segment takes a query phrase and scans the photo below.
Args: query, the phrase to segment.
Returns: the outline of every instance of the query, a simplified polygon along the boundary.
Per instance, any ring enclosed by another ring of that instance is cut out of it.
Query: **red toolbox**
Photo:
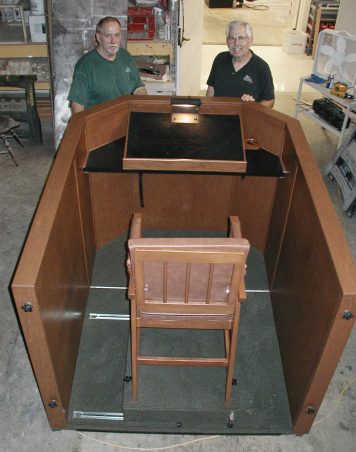
[[[128,7],[128,19],[127,23],[128,35],[128,40],[151,40],[154,38],[155,26],[155,21],[154,12],[153,8],[147,7]]]

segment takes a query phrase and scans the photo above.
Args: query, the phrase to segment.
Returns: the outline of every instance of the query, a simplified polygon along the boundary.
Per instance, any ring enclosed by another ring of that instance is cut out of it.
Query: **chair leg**
[[[136,355],[139,356],[140,340],[140,336],[141,328],[140,328],[136,326],[136,340],[137,344],[136,349]]]
[[[135,303],[131,300],[131,356],[132,390],[132,399],[137,401],[137,353],[138,349],[137,338],[137,331],[136,312],[136,308]]]
[[[227,357],[229,356],[230,348],[230,330],[224,330],[225,348],[225,356]]]
[[[7,141],[7,136],[4,134],[0,136],[3,141],[6,149],[6,151],[4,151],[0,152],[1,154],[8,153],[15,164],[17,167],[18,165],[18,164],[12,152],[11,146],[8,140]]]
[[[231,397],[232,385],[233,374],[235,365],[236,358],[237,342],[237,338],[239,322],[240,312],[240,303],[237,303],[235,310],[234,320],[233,323],[231,339],[230,348],[230,352],[228,360],[227,376],[226,381],[225,400],[225,404],[229,403]]]

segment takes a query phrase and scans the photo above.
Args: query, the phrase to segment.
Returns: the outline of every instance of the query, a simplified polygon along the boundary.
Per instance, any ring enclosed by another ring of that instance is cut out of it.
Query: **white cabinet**
[[[356,103],[355,99],[351,100],[346,99],[335,96],[330,93],[330,89],[326,88],[324,84],[314,83],[309,80],[310,76],[301,78],[296,100],[295,111],[295,118],[300,114],[306,114],[310,119],[319,124],[327,130],[339,137],[338,147],[340,145],[347,130],[348,119],[351,118],[351,120],[355,118],[354,112],[356,108]],[[302,98],[303,86],[305,85],[311,87],[320,93],[324,97],[331,100],[343,109],[344,114],[345,114],[341,130],[339,130],[316,114],[313,110]]]

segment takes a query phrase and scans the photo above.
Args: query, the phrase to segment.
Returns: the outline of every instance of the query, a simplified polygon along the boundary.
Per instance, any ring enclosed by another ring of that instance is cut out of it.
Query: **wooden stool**
[[[16,122],[14,119],[7,115],[0,115],[0,137],[4,143],[6,150],[4,151],[0,151],[0,154],[9,154],[16,166],[19,166],[13,154],[11,146],[7,138],[13,138],[17,141],[20,146],[24,147],[15,132],[14,129],[20,125],[20,123]]]

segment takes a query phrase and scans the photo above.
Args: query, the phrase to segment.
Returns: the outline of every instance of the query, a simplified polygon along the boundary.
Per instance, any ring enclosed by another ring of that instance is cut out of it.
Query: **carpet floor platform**
[[[221,368],[178,367],[164,366],[140,366],[138,378],[138,400],[133,402],[131,397],[130,362],[129,302],[126,295],[127,278],[125,270],[127,236],[122,236],[97,251],[92,285],[87,305],[70,404],[68,429],[134,432],[198,433],[225,434],[291,434],[292,428],[287,397],[264,264],[263,255],[252,248],[249,253],[246,279],[247,299],[241,310],[235,373],[237,384],[233,386],[231,401],[225,406],[224,397],[226,370]],[[143,353],[183,356],[224,356],[224,332],[212,331],[165,330],[145,329],[141,333]],[[145,231],[145,236],[217,236],[222,234],[197,232]]]

